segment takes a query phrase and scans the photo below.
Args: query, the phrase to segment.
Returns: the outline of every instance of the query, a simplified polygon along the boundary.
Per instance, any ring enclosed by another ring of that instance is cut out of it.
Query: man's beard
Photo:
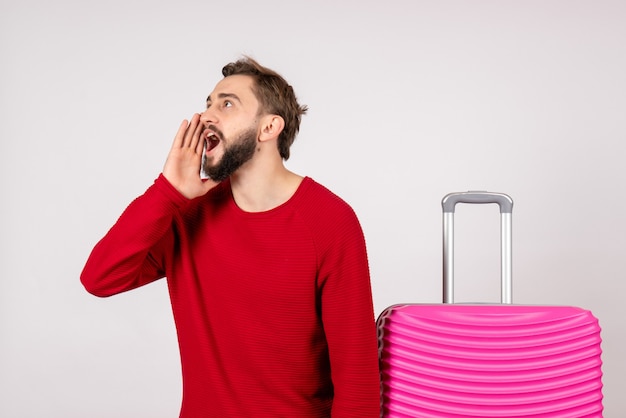
[[[206,155],[203,156],[202,169],[203,174],[216,182],[220,182],[231,176],[234,172],[253,157],[256,150],[256,128],[250,128],[239,135],[235,141],[228,141],[231,145],[227,145],[226,141],[222,141],[224,148],[224,152],[220,160],[217,164],[213,165],[208,164]]]

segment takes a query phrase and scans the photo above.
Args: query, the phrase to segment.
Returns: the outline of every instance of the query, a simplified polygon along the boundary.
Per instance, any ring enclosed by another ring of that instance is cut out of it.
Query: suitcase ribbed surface
[[[531,417],[538,418],[571,417],[602,417],[602,385],[600,328],[597,319],[588,311],[573,307],[551,307],[508,305],[395,305],[384,311],[378,319],[382,388],[383,416],[389,418],[412,417]]]

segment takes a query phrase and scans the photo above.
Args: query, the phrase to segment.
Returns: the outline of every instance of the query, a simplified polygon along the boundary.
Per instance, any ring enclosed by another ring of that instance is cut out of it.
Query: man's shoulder
[[[316,181],[310,177],[305,177],[302,184],[307,186],[307,193],[309,198],[320,204],[326,205],[332,208],[335,207],[339,209],[348,209],[352,210],[350,205],[341,197],[324,185]]]
[[[302,186],[302,192],[298,203],[299,211],[306,213],[312,218],[318,219],[321,222],[343,222],[352,220],[356,220],[356,215],[352,207],[344,199],[324,185],[316,181],[310,177],[305,177]]]
[[[338,247],[338,242],[353,242],[364,235],[357,215],[353,209],[345,200],[325,186],[309,178],[305,178],[305,198],[302,198],[297,210],[300,220],[307,225],[320,250],[324,253]]]

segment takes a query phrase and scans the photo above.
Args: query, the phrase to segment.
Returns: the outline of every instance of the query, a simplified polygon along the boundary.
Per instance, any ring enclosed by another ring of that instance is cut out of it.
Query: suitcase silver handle
[[[445,196],[442,201],[443,213],[443,303],[454,303],[454,219],[455,207],[457,203],[483,204],[488,203],[496,203],[500,206],[501,222],[501,299],[502,304],[512,304],[512,213],[513,201],[507,194],[478,191],[468,191],[470,192],[451,193]]]

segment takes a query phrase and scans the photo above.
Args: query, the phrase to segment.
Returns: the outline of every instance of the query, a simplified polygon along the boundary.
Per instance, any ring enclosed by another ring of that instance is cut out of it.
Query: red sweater
[[[82,272],[81,281],[90,293],[103,297],[133,289],[163,277],[167,279],[180,348],[183,382],[183,396],[180,418],[208,417],[379,418],[380,396],[376,334],[365,242],[361,228],[353,211],[346,203],[310,178],[305,178],[292,198],[278,208],[258,213],[244,212],[236,206],[227,180],[204,196],[193,200],[186,199],[161,175],[144,195],[132,202],[117,222],[93,250]]]

